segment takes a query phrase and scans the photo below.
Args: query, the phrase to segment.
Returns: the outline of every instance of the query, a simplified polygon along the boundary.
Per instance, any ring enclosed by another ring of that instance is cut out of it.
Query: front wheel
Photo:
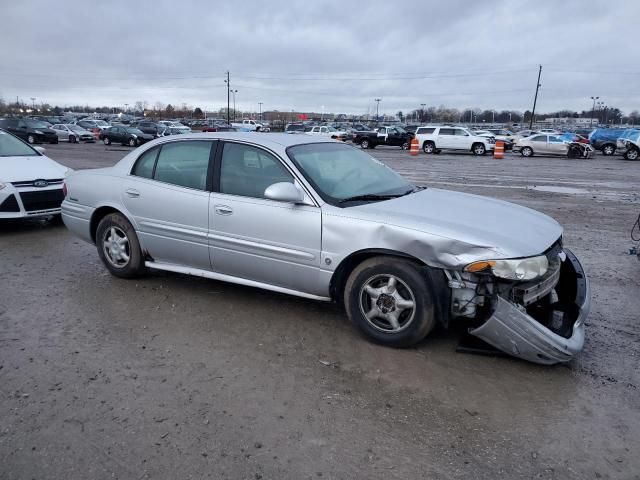
[[[76,143],[76,137],[72,135],[70,136],[69,137],[69,143]]]
[[[435,145],[433,142],[429,141],[428,141],[423,144],[423,150],[425,154],[430,154],[435,152]]]
[[[533,150],[529,147],[523,147],[521,150],[521,155],[524,157],[529,157],[533,156]]]
[[[624,157],[627,160],[631,160],[633,161],[638,160],[640,152],[639,148],[630,148],[625,152]]]
[[[485,155],[486,151],[486,149],[484,145],[480,143],[476,143],[478,144],[474,144],[472,150],[475,155],[480,156]]]
[[[133,138],[130,138],[128,142],[128,145],[131,147],[135,147],[137,144],[137,140]]]
[[[31,135],[28,135],[27,140],[29,144],[35,144],[36,142],[35,136]]]
[[[614,155],[616,147],[612,145],[608,144],[603,147],[602,150],[603,155],[608,156]]]
[[[362,149],[366,149],[370,148],[370,145],[369,140],[365,139],[363,139],[360,145]]]
[[[408,347],[422,340],[435,327],[434,303],[429,286],[415,263],[404,259],[393,257],[375,257],[361,263],[350,275],[345,287],[344,301],[347,314],[356,327],[374,341],[386,345],[396,347]]]
[[[407,150],[411,147],[410,146],[408,142],[404,142],[401,146],[401,149],[403,150]]]
[[[113,213],[104,217],[98,225],[96,233],[96,244],[99,256],[106,267],[113,275],[123,278],[132,278],[141,274],[144,270],[144,261],[138,239],[133,227],[127,219],[120,213]]]
[[[104,137],[103,142],[107,146],[111,144],[111,141],[109,137]]]

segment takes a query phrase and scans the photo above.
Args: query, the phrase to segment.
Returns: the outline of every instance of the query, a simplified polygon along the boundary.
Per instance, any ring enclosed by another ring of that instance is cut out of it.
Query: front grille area
[[[20,181],[12,182],[12,186],[19,188],[30,187],[34,187],[35,185],[34,184],[36,180],[31,180],[27,181]],[[54,185],[61,184],[63,183],[63,179],[43,179],[50,185]]]
[[[14,195],[13,194],[9,196],[0,204],[0,212],[19,212],[20,210],[18,203]]]
[[[556,258],[553,263],[550,263],[548,270],[544,276],[540,279],[518,285],[513,290],[513,300],[517,303],[526,306],[537,301],[551,292],[558,283],[560,276],[561,264],[560,260]]]
[[[64,197],[62,189],[57,189],[55,190],[29,191],[20,193],[20,197],[26,211],[28,212],[45,210],[56,209],[60,208]]]

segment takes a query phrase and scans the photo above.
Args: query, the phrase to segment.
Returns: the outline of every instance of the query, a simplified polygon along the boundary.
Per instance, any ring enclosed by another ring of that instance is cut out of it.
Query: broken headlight
[[[548,258],[544,255],[518,259],[494,260],[480,261],[469,264],[465,267],[465,271],[476,273],[490,271],[495,276],[503,279],[521,281],[531,280],[539,277],[545,274],[549,267]]]

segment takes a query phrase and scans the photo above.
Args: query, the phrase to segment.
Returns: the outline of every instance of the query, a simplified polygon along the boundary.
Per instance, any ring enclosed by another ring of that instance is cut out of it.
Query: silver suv
[[[491,137],[485,137],[476,135],[468,129],[463,127],[447,126],[423,126],[417,128],[415,136],[418,140],[420,146],[426,154],[438,153],[442,150],[453,150],[470,152],[476,155],[483,155],[488,151],[493,151],[495,147],[495,139]]]

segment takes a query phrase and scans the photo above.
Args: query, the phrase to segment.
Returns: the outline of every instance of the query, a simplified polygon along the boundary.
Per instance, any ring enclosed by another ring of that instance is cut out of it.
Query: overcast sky
[[[214,110],[226,105],[225,71],[230,71],[238,109],[258,111],[260,101],[264,110],[366,113],[375,109],[374,98],[381,98],[380,111],[391,114],[419,108],[420,104],[519,110],[531,109],[539,64],[544,65],[537,111],[546,112],[566,108],[578,110],[591,109],[590,96],[598,95],[608,106],[617,106],[627,113],[640,107],[640,68],[637,47],[640,0],[609,2],[591,0],[571,1],[388,1],[197,1],[183,0],[68,2],[62,1],[0,0],[0,98],[56,104],[123,105],[138,101],[186,104]]]

